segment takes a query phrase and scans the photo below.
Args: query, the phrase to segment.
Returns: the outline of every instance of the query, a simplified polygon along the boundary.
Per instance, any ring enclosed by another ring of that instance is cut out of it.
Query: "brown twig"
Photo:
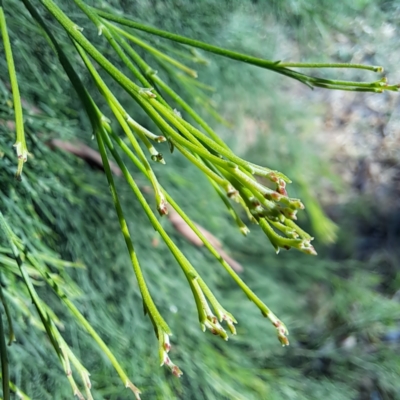
[[[46,143],[53,149],[57,148],[75,155],[81,158],[90,164],[95,166],[98,168],[103,169],[103,165],[100,154],[96,151],[83,143],[79,142],[75,142],[75,144],[57,139],[52,139]],[[110,160],[110,168],[113,174],[117,176],[121,176],[122,172],[118,166]]]

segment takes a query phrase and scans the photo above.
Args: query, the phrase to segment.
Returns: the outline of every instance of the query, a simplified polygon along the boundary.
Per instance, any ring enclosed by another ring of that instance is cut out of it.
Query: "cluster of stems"
[[[16,236],[0,210],[0,231],[7,240],[11,250],[7,256],[1,255],[2,266],[14,274],[21,277],[28,291],[30,299],[35,307],[41,322],[34,324],[45,330],[54,349],[59,359],[74,393],[80,400],[85,399],[75,380],[73,370],[77,372],[85,388],[86,399],[93,400],[91,392],[91,383],[89,377],[89,373],[66,342],[60,332],[60,320],[54,312],[39,296],[35,288],[36,281],[40,279],[50,286],[58,297],[63,302],[79,325],[90,334],[103,353],[107,356],[125,385],[133,391],[138,400],[140,392],[129,379],[128,376],[111,351],[83,315],[69,298],[67,290],[71,287],[66,284],[60,276],[53,273],[45,261],[47,257],[43,257],[34,250],[28,249],[20,239]],[[10,293],[4,290],[0,297],[5,310],[9,326],[9,345],[15,340],[13,330],[12,319],[8,311],[6,299],[12,302],[14,307],[27,316],[31,317],[30,313],[23,302],[19,301],[21,294],[13,292],[10,285]],[[9,381],[7,370],[3,367],[8,364],[6,353],[3,348],[1,353],[3,384],[3,399],[9,399],[10,388],[15,391]],[[21,392],[22,399],[28,397]],[[4,340],[3,331],[0,340]]]
[[[81,100],[92,125],[121,229],[138,283],[146,312],[149,316],[158,340],[160,363],[170,368],[174,375],[179,376],[183,373],[169,358],[171,331],[152,298],[136,252],[120,200],[115,180],[110,167],[110,154],[118,165],[125,179],[154,229],[158,232],[177,261],[192,291],[201,328],[228,340],[228,332],[235,334],[235,318],[224,309],[200,275],[167,233],[160,222],[160,218],[168,213],[168,205],[174,209],[193,230],[247,296],[273,324],[282,345],[288,344],[286,327],[241,279],[161,185],[152,167],[152,162],[165,163],[164,158],[156,147],[168,144],[171,152],[175,149],[206,176],[232,216],[240,231],[246,236],[249,231],[237,209],[236,203],[243,208],[250,221],[260,227],[276,250],[293,248],[308,254],[316,254],[311,242],[313,238],[295,223],[297,211],[305,208],[300,200],[289,197],[285,186],[291,181],[282,173],[247,161],[235,154],[184,98],[162,79],[155,69],[144,59],[143,54],[149,54],[172,80],[184,87],[191,98],[195,95],[204,102],[204,92],[213,89],[196,80],[197,72],[172,56],[204,63],[204,59],[196,51],[188,51],[188,46],[261,67],[299,81],[311,87],[346,90],[379,92],[398,89],[397,85],[388,85],[385,78],[372,82],[359,82],[324,79],[298,72],[295,68],[355,68],[381,72],[383,68],[354,64],[304,64],[265,60],[232,51],[150,27],[89,6],[82,0],[73,1],[94,25],[101,40],[106,41],[114,51],[115,59],[110,60],[84,35],[83,29],[67,16],[53,0],[40,0],[44,10],[57,21],[71,40],[85,67],[84,72],[89,74],[108,107],[106,111],[102,111],[82,82],[72,62],[46,21],[41,16],[38,8],[29,0],[21,0],[34,20],[40,25],[51,44],[63,68]],[[63,364],[75,393],[79,392],[70,372],[69,360],[77,368],[86,383],[87,397],[91,398],[87,372],[70,350],[53,323],[49,323],[41,302],[34,291],[30,289],[30,294],[49,337]],[[24,162],[28,154],[24,138],[22,114],[14,65],[3,10],[0,5],[0,21],[13,91],[17,132],[17,154]],[[126,386],[130,387],[139,399],[139,391],[129,380],[108,348],[75,307],[44,271],[43,277],[108,356]],[[107,73],[133,100],[135,105],[144,111],[157,127],[158,132],[152,132],[141,125],[120,101],[102,75]],[[130,169],[134,165],[149,181],[152,186],[158,217],[146,199]],[[180,49],[163,43],[156,47],[151,40],[147,41],[137,34],[138,30],[180,43]],[[32,288],[26,276],[18,245],[11,239],[16,259],[28,288]],[[40,264],[33,257],[28,260],[38,271],[42,271]],[[114,61],[123,62],[127,75]],[[1,215],[4,231],[8,229]]]

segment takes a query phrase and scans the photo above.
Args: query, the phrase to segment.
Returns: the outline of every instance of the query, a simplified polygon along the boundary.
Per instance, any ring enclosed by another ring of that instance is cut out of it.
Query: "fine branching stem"
[[[379,66],[371,66],[362,64],[340,63],[304,63],[286,62],[266,60],[249,55],[240,53],[209,44],[201,41],[188,38],[139,23],[127,18],[121,17],[98,9],[94,9],[97,14],[110,21],[116,22],[121,25],[139,30],[161,37],[186,45],[197,48],[232,59],[265,68],[299,81],[311,87],[323,87],[327,89],[335,89],[378,92],[385,90],[389,90],[398,91],[398,85],[388,85],[385,80],[381,80],[372,82],[362,82],[325,79],[307,75],[290,69],[291,68],[321,68],[358,69],[367,70],[375,72],[383,72],[383,68]]]
[[[0,298],[3,305],[7,320],[9,332],[9,338],[8,345],[10,346],[15,339],[15,336],[13,327],[13,323],[10,311],[8,305],[8,304],[4,296],[1,281],[0,279]]]
[[[21,179],[23,164],[27,161],[28,151],[25,138],[23,116],[22,106],[17,78],[12,50],[6,23],[6,18],[2,4],[0,4],[0,26],[4,47],[10,80],[14,106],[15,118],[16,140],[15,144],[18,160],[18,166],[16,175],[17,179]]]
[[[165,159],[158,149],[169,147],[171,154],[175,149],[209,181],[238,228],[246,236],[249,232],[236,205],[245,211],[250,222],[263,231],[277,253],[282,249],[293,248],[307,254],[317,254],[310,242],[314,239],[295,223],[297,212],[305,208],[300,200],[289,196],[286,185],[292,182],[282,173],[249,161],[235,153],[193,106],[194,101],[220,122],[228,124],[218,113],[208,95],[214,88],[196,80],[197,72],[185,63],[194,61],[199,66],[209,64],[195,49],[263,68],[298,81],[312,88],[367,92],[398,91],[398,85],[389,85],[385,77],[369,82],[339,79],[328,79],[312,75],[316,70],[336,68],[383,72],[383,67],[345,63],[304,63],[266,60],[158,29],[90,6],[83,0],[73,0],[76,10],[94,25],[98,33],[98,40],[90,37],[52,0],[40,0],[41,5],[72,42],[71,52],[58,40],[49,19],[40,16],[38,7],[29,0],[21,1],[43,32],[82,103],[92,128],[87,134],[95,136],[99,152],[97,165],[103,168],[119,224],[146,313],[149,317],[157,338],[160,364],[168,367],[178,378],[182,373],[169,357],[171,330],[161,314],[149,290],[151,284],[146,280],[129,225],[136,222],[127,219],[128,214],[119,187],[121,178],[127,185],[149,223],[160,236],[177,262],[192,292],[201,328],[228,340],[227,326],[231,334],[236,334],[236,320],[219,302],[213,292],[160,220],[169,210],[182,219],[219,263],[248,298],[274,326],[281,344],[288,345],[288,329],[233,269],[207,235],[184,211],[161,184],[161,179],[152,161],[165,164]],[[37,312],[35,320],[41,330],[45,330],[65,372],[74,394],[80,399],[93,399],[88,372],[61,334],[61,320],[51,306],[39,297],[36,285],[40,283],[51,289],[68,310],[77,324],[84,329],[109,360],[124,384],[140,400],[140,391],[132,382],[112,351],[70,298],[67,283],[73,282],[60,274],[66,264],[54,257],[41,255],[29,241],[25,233],[16,235],[0,210],[0,227],[12,250],[0,248],[0,262],[4,267],[4,274],[15,274],[27,290],[25,297],[33,302]],[[28,154],[25,138],[21,99],[3,4],[0,0],[0,27],[10,79],[14,106],[19,177]],[[0,356],[2,364],[3,398],[10,399],[10,390],[15,391],[10,381],[2,316],[0,322]],[[5,279],[4,296],[0,281],[0,297],[9,324],[10,344],[14,337],[11,318],[6,301],[15,298],[15,292]],[[51,224],[58,224],[57,219],[35,192],[34,202]],[[139,182],[143,176],[150,182],[159,216],[154,210]],[[91,87],[80,75],[89,75],[98,91],[94,96]],[[85,398],[75,381],[76,373],[85,386]],[[16,308],[27,317],[31,311],[16,302]],[[139,178],[129,170],[132,165],[139,171]],[[32,179],[34,173],[26,169],[26,180]],[[45,246],[38,232],[37,247]],[[178,49],[164,38],[183,45]],[[150,124],[143,122],[140,112],[146,115]],[[296,180],[307,186],[300,174]],[[108,107],[106,114],[99,105]],[[41,138],[32,137],[36,144]]]
[[[9,370],[9,363],[6,343],[5,340],[5,333],[3,327],[3,317],[0,313],[0,353],[1,365],[2,377],[3,399],[8,400],[10,399]]]

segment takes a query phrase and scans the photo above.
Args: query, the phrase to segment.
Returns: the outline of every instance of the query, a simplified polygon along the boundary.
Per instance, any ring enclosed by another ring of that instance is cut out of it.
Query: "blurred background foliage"
[[[223,241],[226,251],[244,266],[243,279],[285,321],[291,333],[291,347],[280,349],[272,329],[207,253],[194,247],[177,234],[167,219],[162,222],[225,305],[238,318],[238,335],[226,344],[200,331],[188,286],[177,272],[178,266],[149,224],[127,188],[119,181],[126,215],[155,301],[173,331],[172,341],[174,358],[185,374],[179,380],[160,367],[151,325],[143,313],[140,294],[129,263],[103,172],[74,156],[47,146],[49,139],[80,140],[95,148],[89,125],[74,92],[35,25],[26,17],[17,0],[6,0],[6,10],[14,15],[9,20],[21,93],[25,100],[26,128],[31,156],[24,169],[24,179],[18,184],[14,179],[15,168],[11,100],[4,59],[0,65],[0,164],[1,207],[13,229],[35,251],[76,264],[60,263],[58,275],[72,286],[76,304],[116,354],[145,399],[400,399],[400,285],[399,262],[400,212],[398,204],[399,118],[400,106],[395,94],[331,93],[314,91],[264,70],[201,53],[209,65],[196,65],[201,81],[216,88],[214,92],[192,94],[192,104],[212,122],[215,110],[224,118],[212,123],[237,153],[257,163],[283,171],[295,182],[289,188],[291,196],[303,198],[308,212],[302,221],[316,237],[317,258],[287,251],[277,256],[263,235],[254,229],[247,238],[241,237],[207,180],[178,154],[164,149],[167,166],[155,166],[161,182],[193,219]],[[205,0],[194,2],[178,0],[147,0],[139,1],[111,0],[93,3],[112,6],[135,19],[168,30],[255,55],[278,60],[362,62],[385,66],[392,82],[400,79],[398,34],[400,2],[365,0],[336,2],[296,0],[274,1]],[[16,341],[9,350],[12,381],[33,399],[71,399],[71,389],[43,331],[37,330],[36,313],[27,295],[24,304],[13,302],[13,290],[25,292],[18,277],[11,273],[7,249],[1,247],[2,283],[15,319]],[[122,388],[108,361],[93,348],[90,338],[74,325],[66,311],[38,281],[38,292],[55,310],[68,342],[90,371],[95,399],[126,399],[133,395]],[[148,123],[144,115],[132,112],[145,127]],[[78,21],[83,16],[70,6],[70,14]],[[86,34],[98,35],[89,25]],[[353,70],[348,77],[363,77]]]

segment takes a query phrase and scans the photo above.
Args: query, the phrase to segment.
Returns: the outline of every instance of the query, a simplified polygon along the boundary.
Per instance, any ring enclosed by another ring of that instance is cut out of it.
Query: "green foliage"
[[[53,137],[69,140],[79,138],[90,144],[91,130],[69,83],[59,68],[43,80],[43,72],[53,67],[53,56],[40,37],[30,33],[34,27],[25,20],[25,15],[15,12],[10,20],[32,42],[21,41],[15,48],[16,65],[21,67],[18,77],[23,97],[27,100],[25,125],[28,147],[33,155],[24,169],[24,178],[19,185],[12,178],[15,171],[15,155],[10,146],[14,139],[11,123],[13,117],[11,96],[6,86],[2,85],[1,120],[0,130],[2,210],[14,232],[24,242],[27,251],[43,261],[55,279],[97,331],[148,399],[307,399],[311,398],[348,399],[363,393],[360,386],[365,380],[375,382],[373,389],[383,398],[394,398],[400,389],[396,376],[400,364],[394,355],[398,345],[385,345],[381,334],[394,324],[399,305],[375,290],[383,278],[356,261],[307,258],[290,252],[276,258],[264,236],[254,229],[248,239],[238,236],[226,210],[205,177],[176,152],[167,158],[168,168],[161,166],[154,167],[160,182],[193,219],[217,234],[246,267],[243,278],[261,299],[277,308],[291,329],[292,346],[287,349],[277,348],[272,332],[258,312],[206,252],[195,250],[175,233],[165,220],[160,222],[196,267],[217,297],[224,299],[224,306],[236,312],[238,334],[229,344],[204,334],[198,328],[189,288],[180,277],[178,266],[164,244],[155,245],[158,235],[150,225],[139,204],[121,178],[116,180],[122,206],[155,303],[173,331],[172,341],[174,358],[185,373],[179,380],[159,368],[152,328],[143,312],[140,290],[133,276],[103,172],[94,170],[74,156],[50,149],[45,142]],[[62,379],[58,360],[45,336],[9,250],[4,250],[2,265],[7,266],[1,278],[13,319],[17,341],[9,350],[11,380],[33,398],[47,399],[72,397],[67,379]],[[77,325],[56,297],[46,289],[36,270],[27,269],[44,304],[50,304],[60,321],[59,328],[70,347],[91,373],[94,398],[120,399],[128,398],[106,358],[96,349],[92,338]],[[206,27],[211,37],[218,30],[215,23],[207,22],[210,16],[224,18],[228,3],[230,12],[241,10],[242,2],[211,2],[208,9],[198,1],[180,11],[174,2],[140,3],[135,11],[137,18],[177,32],[177,21],[187,20],[190,36],[194,37]],[[288,157],[285,162],[281,152],[273,152],[262,146],[253,152],[255,162],[268,155],[268,164],[284,169],[304,165],[296,145],[288,146],[291,141],[281,137],[282,145],[273,147],[283,148]],[[290,110],[304,131],[310,130],[309,121],[290,104]],[[203,25],[197,25],[197,19],[184,16],[204,9],[208,12]],[[134,169],[133,175],[140,188],[146,186],[147,180]],[[274,130],[282,131],[282,117],[277,116],[272,122]],[[45,113],[28,112],[29,104],[37,104]],[[298,12],[287,1],[285,15]],[[247,79],[253,84],[260,76],[255,72]],[[41,62],[23,63],[23,59],[37,59],[38,52]],[[301,193],[301,176],[290,175],[300,183],[297,190]],[[72,60],[73,48],[68,46],[66,52]],[[310,160],[310,179],[316,173]],[[233,88],[222,97],[233,96]],[[146,121],[139,111],[136,119]],[[124,14],[134,14],[129,7]],[[61,261],[48,261],[49,256]],[[37,82],[30,79],[34,72]]]

